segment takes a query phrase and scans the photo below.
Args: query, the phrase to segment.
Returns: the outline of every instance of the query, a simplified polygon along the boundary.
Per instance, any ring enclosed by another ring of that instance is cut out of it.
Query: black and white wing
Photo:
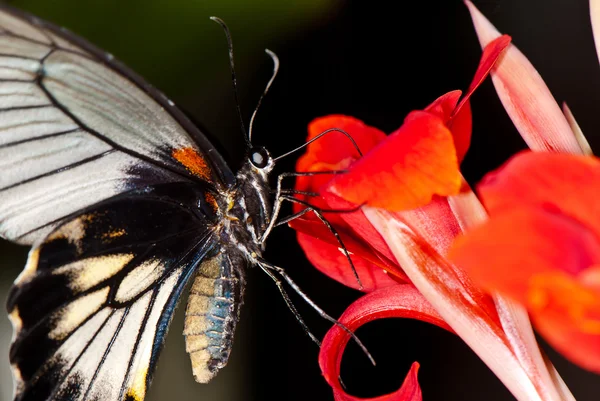
[[[78,211],[118,194],[160,183],[195,180],[214,188],[223,188],[233,184],[233,176],[226,164],[208,141],[169,100],[109,55],[49,24],[5,8],[0,8],[0,236],[24,244],[32,244],[46,235],[64,219],[76,215]]]
[[[22,244],[34,244],[25,269],[14,284],[7,304],[15,332],[10,357],[16,384],[15,399],[19,401],[58,400],[143,400],[174,308],[183,287],[203,258],[211,256],[218,242],[214,232],[218,223],[216,195],[234,185],[234,176],[210,143],[171,102],[118,62],[87,43],[44,22],[0,6],[0,236]]]
[[[9,315],[15,330],[10,358],[15,380],[15,401],[66,400],[139,401],[144,399],[174,309],[184,286],[201,261],[219,250],[209,215],[184,206],[197,197],[198,190],[187,184],[166,184],[140,194],[119,195],[58,226],[43,242],[32,249],[26,266],[11,290],[8,302]]]

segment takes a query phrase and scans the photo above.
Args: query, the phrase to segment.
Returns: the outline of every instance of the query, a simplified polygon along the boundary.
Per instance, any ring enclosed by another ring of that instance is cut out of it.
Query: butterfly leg
[[[302,327],[305,332],[311,339],[314,342],[320,347],[321,343],[316,337],[310,330],[298,311],[292,302],[284,288],[282,283],[280,279],[276,277],[272,271],[267,267],[260,263],[259,264],[260,268],[274,281],[276,285],[286,304],[297,320]]]
[[[363,288],[360,278],[348,251],[338,232],[322,213],[325,212],[339,212],[337,213],[353,212],[359,210],[362,205],[357,206],[356,208],[343,210],[324,210],[315,207],[309,203],[290,196],[281,195],[280,200],[300,204],[306,207],[304,210],[283,220],[284,222],[288,222],[297,218],[310,211],[312,211],[321,221],[335,237],[340,246],[340,249],[348,261],[359,286],[359,290]]]
[[[346,326],[328,314],[313,301],[293,280],[285,271],[284,269],[268,262],[261,258],[256,258],[257,264],[265,271],[269,270],[281,276],[300,297],[308,304],[323,318],[336,325],[349,334],[369,359],[372,364],[376,364],[374,359],[360,339]]]
[[[282,182],[284,178],[291,177],[309,176],[318,175],[323,175],[328,174],[333,175],[347,172],[344,170],[336,170],[334,171],[303,172],[295,172],[291,173],[289,172],[280,174],[278,177],[274,203],[271,215],[271,219],[267,227],[263,233],[260,239],[260,244],[264,243],[274,227],[281,209],[281,205],[284,200],[282,197]]]

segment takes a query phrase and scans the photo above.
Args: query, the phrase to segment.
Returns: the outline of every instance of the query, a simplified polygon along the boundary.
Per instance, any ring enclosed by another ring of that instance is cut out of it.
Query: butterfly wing
[[[117,196],[58,226],[43,242],[32,249],[26,267],[15,283],[9,296],[8,309],[15,331],[10,358],[16,382],[15,400],[143,400],[174,308],[183,288],[201,260],[219,250],[209,209],[206,213],[183,206],[198,196],[198,189],[186,184],[166,184],[140,194]]]
[[[221,157],[197,128],[165,97],[109,55],[49,24],[6,8],[0,8],[0,172],[0,236],[24,244],[31,244],[43,238],[63,220],[77,214],[80,210],[119,194],[162,183],[188,181],[202,182],[206,186],[223,189],[233,185],[233,175]]]
[[[216,197],[235,184],[233,173],[199,130],[165,97],[109,55],[51,25],[8,8],[0,7],[0,216],[0,236],[24,244],[33,244],[26,267],[15,283],[8,300],[8,308],[15,331],[10,357],[16,384],[16,400],[143,400],[174,308],[183,287],[200,262],[218,251]]]

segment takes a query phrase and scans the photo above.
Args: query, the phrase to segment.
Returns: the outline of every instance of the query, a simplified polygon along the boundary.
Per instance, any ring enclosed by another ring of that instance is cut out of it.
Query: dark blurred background
[[[243,111],[247,119],[271,73],[271,63],[262,50],[269,47],[279,55],[282,64],[280,74],[256,121],[255,141],[268,147],[275,156],[303,142],[308,122],[315,117],[338,112],[351,115],[388,132],[398,127],[409,110],[421,108],[446,91],[467,88],[481,53],[467,10],[461,1],[416,1],[266,0],[254,1],[232,0],[21,0],[12,4],[74,31],[118,57],[164,92],[205,126],[222,143],[234,168],[239,165],[244,146],[234,108],[224,36],[219,27],[207,19],[213,14],[222,17],[232,29]],[[305,336],[268,278],[256,269],[251,269],[243,314],[229,366],[209,385],[194,384],[182,334],[182,307],[173,322],[150,394],[149,400],[332,400],[332,393],[322,378],[317,363],[318,348]],[[343,361],[343,377],[351,394],[371,397],[398,388],[412,361],[421,362],[420,380],[425,400],[513,400],[512,396],[459,338],[419,322],[387,319],[366,325],[359,334],[379,363],[374,369],[351,343]],[[567,101],[595,150],[600,146],[598,107],[600,103],[600,74],[585,0],[491,0],[474,2],[500,30],[509,34],[539,70],[558,101]],[[474,124],[473,144],[462,167],[471,184],[525,146],[503,110],[489,81],[473,96]],[[270,240],[266,258],[285,267],[312,299],[336,317],[360,294],[326,278],[309,265],[289,228],[280,228]],[[600,378],[571,365],[549,350],[551,357],[578,400],[598,400]],[[4,299],[7,289],[25,263],[27,249],[0,242],[0,297]],[[0,401],[9,400],[12,387],[7,360],[10,325],[5,317],[0,318]],[[299,301],[298,306],[314,331],[321,337],[329,327]],[[279,164],[280,172],[293,169],[292,157]]]

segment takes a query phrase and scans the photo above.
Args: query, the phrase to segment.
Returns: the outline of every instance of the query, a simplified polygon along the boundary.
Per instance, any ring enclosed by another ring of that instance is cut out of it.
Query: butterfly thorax
[[[249,158],[236,175],[237,184],[231,192],[228,209],[225,215],[229,226],[229,232],[225,234],[231,242],[248,256],[253,253],[260,255],[264,249],[264,245],[261,241],[261,237],[270,222],[272,211],[271,193],[268,176],[273,166],[270,156],[265,167],[259,169]]]

